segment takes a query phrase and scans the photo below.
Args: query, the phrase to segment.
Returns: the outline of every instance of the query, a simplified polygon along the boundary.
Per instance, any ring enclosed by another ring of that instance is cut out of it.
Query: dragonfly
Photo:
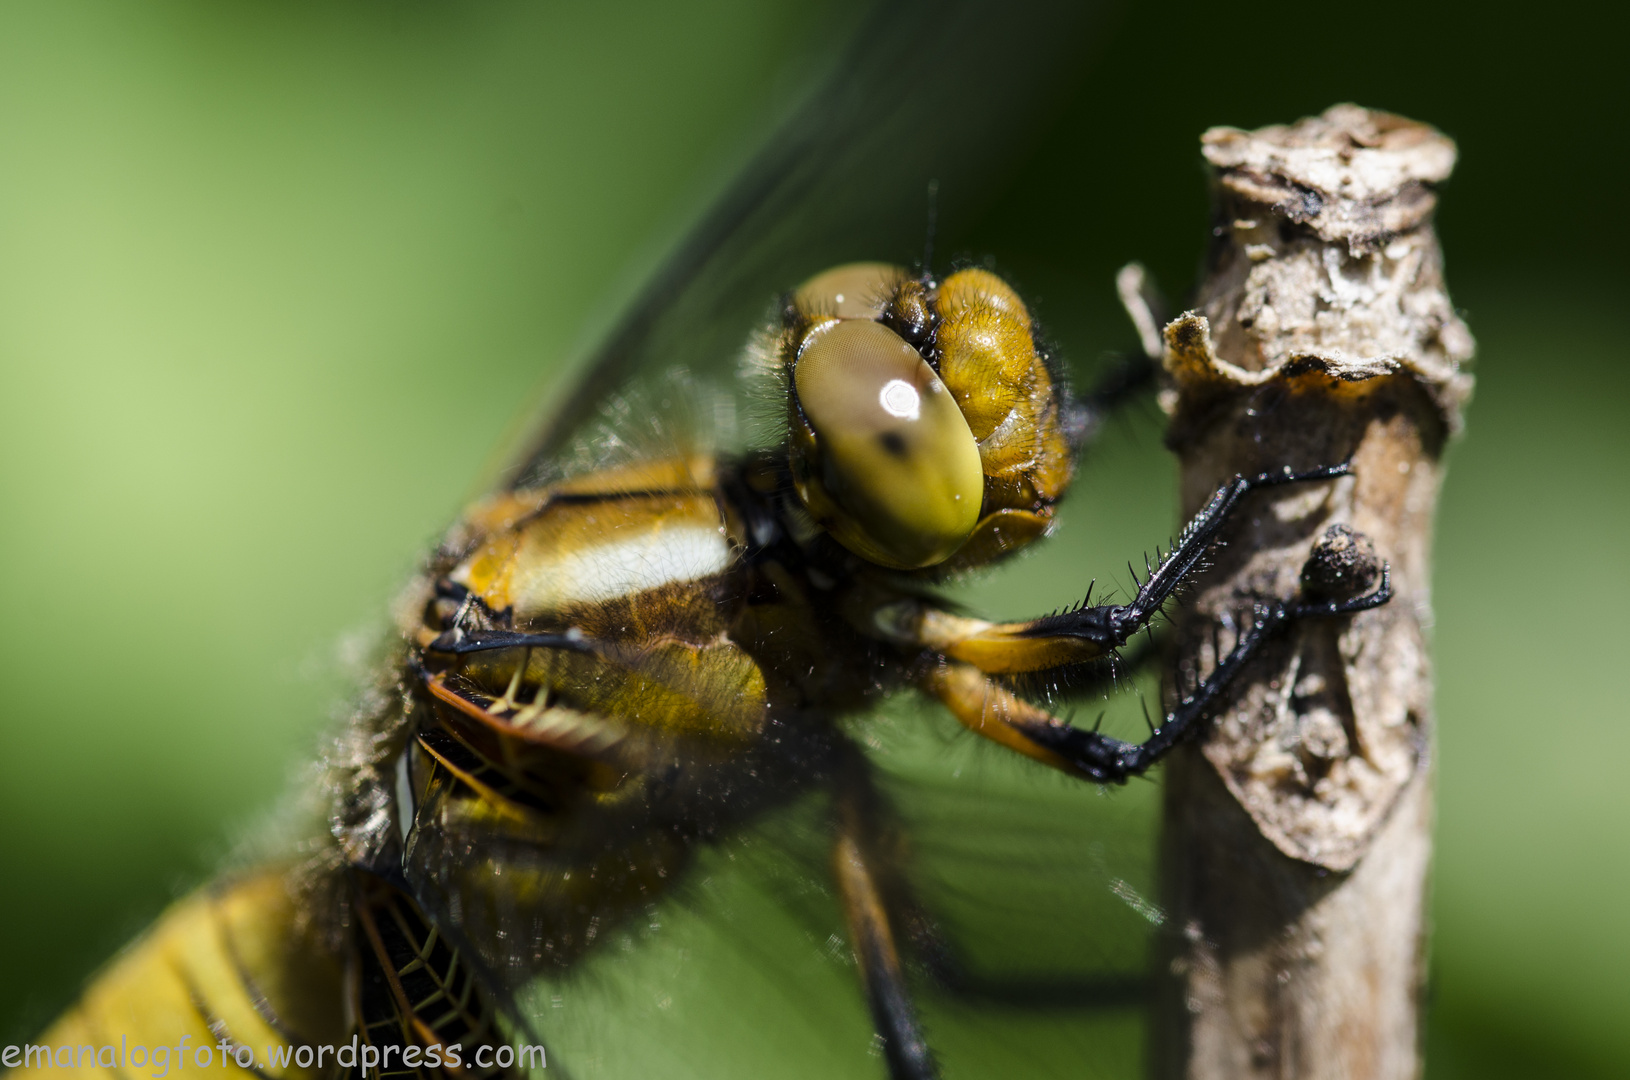
[[[301,859],[235,872],[180,903],[89,988],[41,1045],[103,1047],[115,1035],[272,1076],[502,1074],[574,1065],[535,1051],[549,1042],[550,990],[677,890],[705,888],[695,870],[739,835],[820,837],[819,865],[794,874],[836,902],[846,967],[869,1016],[879,1073],[918,1079],[940,1071],[911,974],[919,968],[953,991],[996,998],[912,878],[910,811],[851,720],[905,694],[931,702],[992,749],[1091,786],[1139,776],[1201,724],[1263,642],[1298,619],[1339,616],[1387,600],[1387,584],[1349,595],[1269,597],[1244,616],[1206,675],[1180,690],[1146,739],[1123,740],[1057,716],[1049,700],[1115,678],[1114,657],[1151,626],[1257,488],[1331,480],[1345,465],[1240,478],[1221,489],[1127,596],[1002,622],[971,617],[939,597],[945,580],[1005,560],[1048,535],[1081,455],[1114,407],[1153,377],[1152,357],[1137,357],[1100,386],[1072,394],[1017,291],[990,270],[845,260],[890,245],[874,217],[902,200],[881,197],[840,230],[810,206],[848,214],[858,173],[885,192],[921,179],[939,128],[922,123],[922,68],[899,63],[901,40],[954,71],[958,48],[992,48],[977,7],[953,13],[890,9],[867,27],[830,84],[774,141],[659,273],[498,489],[451,528],[410,588],[399,642],[326,765],[327,836]],[[1014,98],[959,109],[946,90],[928,97],[972,132]],[[757,410],[762,433],[730,444],[731,418]],[[1133,910],[1147,903],[1108,872],[1102,876]],[[976,182],[978,170],[933,164],[937,175]],[[736,400],[737,381],[762,387],[755,401]],[[831,256],[858,236],[873,249]]]

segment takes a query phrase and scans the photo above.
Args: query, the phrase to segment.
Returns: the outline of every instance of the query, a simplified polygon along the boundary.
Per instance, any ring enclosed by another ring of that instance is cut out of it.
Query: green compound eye
[[[878,319],[901,282],[909,277],[904,269],[890,264],[873,262],[862,262],[843,265],[818,275],[799,288],[794,297],[795,306],[809,314],[830,315],[840,319]]]
[[[800,492],[823,525],[845,546],[872,561],[898,568],[921,568],[944,561],[965,541],[979,519],[984,482],[978,447],[959,408],[935,372],[907,342],[879,323],[856,318],[836,323],[813,335],[794,364],[794,382],[801,410],[814,434],[815,451],[809,464],[808,485],[821,490]],[[833,513],[821,514],[828,503]]]

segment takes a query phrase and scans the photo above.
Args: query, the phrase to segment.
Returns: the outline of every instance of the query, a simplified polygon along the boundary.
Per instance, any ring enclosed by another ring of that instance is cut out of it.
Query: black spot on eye
[[[879,434],[878,439],[884,450],[896,457],[904,459],[908,456],[908,448],[905,440],[898,432],[884,432]]]

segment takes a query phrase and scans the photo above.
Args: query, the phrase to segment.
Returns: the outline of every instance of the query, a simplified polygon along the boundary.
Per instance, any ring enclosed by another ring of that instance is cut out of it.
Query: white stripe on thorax
[[[535,573],[514,583],[512,596],[519,614],[555,610],[568,603],[595,603],[626,596],[672,583],[695,580],[721,572],[729,565],[731,549],[720,528],[697,525],[676,525],[594,545],[559,556],[538,566]]]

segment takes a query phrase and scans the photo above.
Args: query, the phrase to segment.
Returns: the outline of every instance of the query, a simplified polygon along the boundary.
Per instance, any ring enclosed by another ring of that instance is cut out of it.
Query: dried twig
[[[1203,743],[1182,749],[1167,772],[1163,873],[1170,910],[1169,975],[1152,1047],[1156,1075],[1211,1080],[1247,1077],[1401,1078],[1418,1075],[1418,997],[1424,970],[1423,901],[1430,850],[1431,680],[1422,627],[1429,620],[1428,554],[1443,448],[1470,393],[1471,337],[1448,303],[1432,221],[1436,184],[1447,178],[1456,154],[1452,142],[1425,125],[1351,106],[1336,106],[1317,118],[1254,132],[1213,128],[1202,141],[1215,178],[1214,242],[1198,306],[1164,328],[1170,443],[1181,458],[1185,509],[1192,510],[1229,476],[1353,461],[1353,475],[1327,483],[1263,493],[1181,616],[1176,678],[1212,663],[1214,629],[1256,596],[1291,596],[1311,545],[1335,523],[1366,535],[1393,568],[1394,601],[1345,621],[1303,623],[1264,654]]]

